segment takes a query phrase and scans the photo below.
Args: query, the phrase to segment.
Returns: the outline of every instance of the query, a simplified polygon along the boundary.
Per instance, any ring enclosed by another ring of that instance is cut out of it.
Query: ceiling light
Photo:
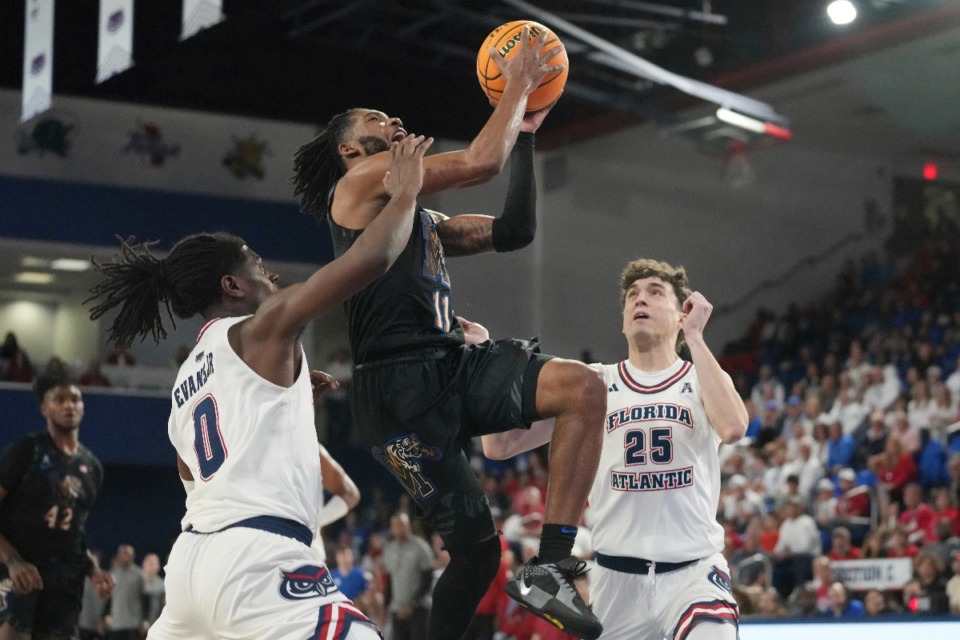
[[[44,269],[50,267],[50,261],[46,259],[30,256],[24,256],[21,261],[21,266],[35,269],[40,268]]]
[[[55,270],[79,272],[86,271],[91,268],[91,264],[89,260],[74,259],[66,258],[62,258],[51,261],[50,267]]]
[[[15,275],[14,281],[18,283],[29,284],[50,284],[54,279],[54,275],[49,273],[24,271]]]
[[[857,10],[855,5],[849,0],[835,0],[827,6],[827,13],[832,22],[837,25],[845,25],[854,21],[857,16]]]

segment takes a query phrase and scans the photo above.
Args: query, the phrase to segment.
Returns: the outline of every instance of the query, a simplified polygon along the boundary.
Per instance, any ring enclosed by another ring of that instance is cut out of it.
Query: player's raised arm
[[[729,375],[722,369],[703,338],[703,331],[713,307],[700,292],[693,292],[683,304],[684,317],[681,321],[685,340],[691,353],[691,357],[696,368],[705,410],[710,421],[725,444],[737,443],[745,434],[749,418],[745,405],[737,392]]]

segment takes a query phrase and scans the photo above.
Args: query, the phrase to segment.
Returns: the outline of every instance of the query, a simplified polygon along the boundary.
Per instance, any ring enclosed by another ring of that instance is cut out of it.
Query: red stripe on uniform
[[[692,628],[698,623],[709,621],[721,623],[728,623],[738,626],[738,614],[736,605],[720,600],[709,602],[702,602],[691,605],[681,617],[675,629],[673,636],[674,640],[685,640]]]
[[[343,640],[347,635],[352,623],[358,622],[370,625],[382,637],[382,633],[379,628],[349,602],[333,602],[322,606],[316,630],[312,640]]]
[[[203,335],[206,330],[215,322],[222,318],[217,317],[209,320],[202,326],[197,335],[196,342],[199,342]]]
[[[633,379],[630,374],[626,366],[626,361],[622,361],[618,366],[619,373],[622,380],[627,387],[636,392],[647,394],[656,393],[665,390],[680,380],[689,372],[692,367],[692,363],[686,361],[678,372],[666,380],[656,385],[650,386],[643,385]]]

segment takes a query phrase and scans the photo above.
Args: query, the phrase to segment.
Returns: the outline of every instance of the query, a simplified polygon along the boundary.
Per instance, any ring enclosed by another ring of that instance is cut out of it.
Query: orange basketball
[[[547,27],[539,23],[527,20],[520,20],[507,23],[493,30],[484,41],[477,56],[477,74],[482,89],[493,105],[497,104],[503,92],[506,82],[497,64],[491,58],[487,48],[494,47],[502,60],[511,57],[519,48],[522,28],[528,24],[530,28],[530,40],[534,39],[543,31],[548,31],[548,36],[542,50],[549,50],[560,42],[558,37]],[[538,87],[528,96],[527,111],[536,111],[549,105],[558,99],[564,88],[568,72],[568,66],[561,71],[547,74]],[[547,64],[554,65],[560,64],[569,65],[565,49],[549,60]]]

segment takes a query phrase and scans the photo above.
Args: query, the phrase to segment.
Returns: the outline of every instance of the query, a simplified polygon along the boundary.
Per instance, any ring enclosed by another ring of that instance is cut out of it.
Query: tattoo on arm
[[[480,215],[463,215],[443,220],[437,226],[437,232],[443,246],[444,254],[449,257],[473,255],[493,250],[492,229],[494,218]]]

